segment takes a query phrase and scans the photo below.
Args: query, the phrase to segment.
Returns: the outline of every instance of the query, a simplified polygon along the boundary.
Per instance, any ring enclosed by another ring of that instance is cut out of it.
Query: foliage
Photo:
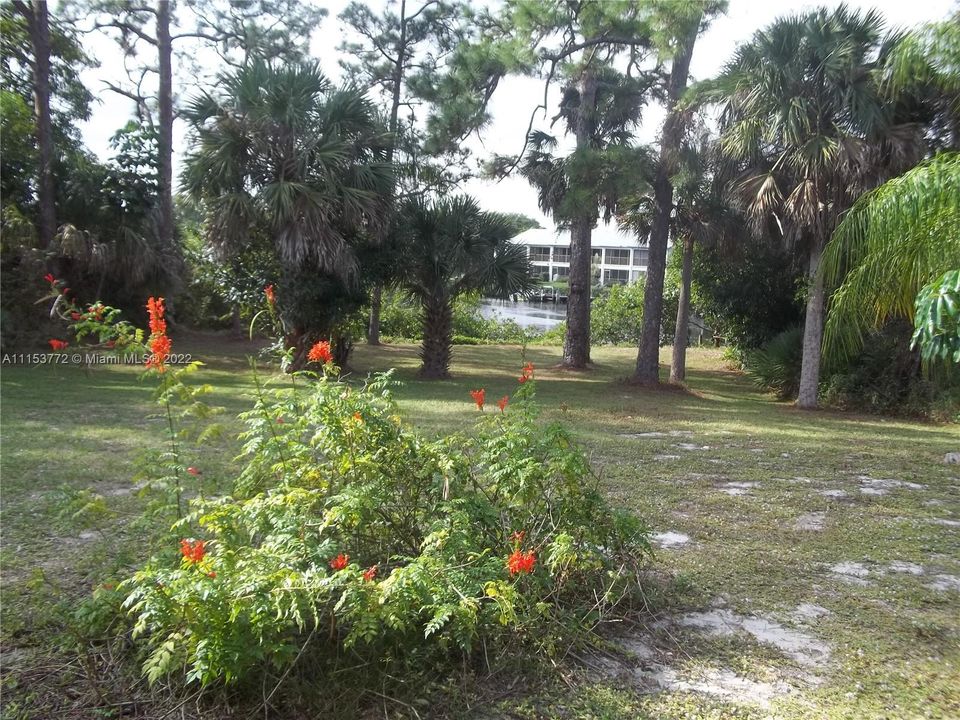
[[[443,158],[434,157],[427,151],[423,124],[417,117],[428,113],[429,103],[418,88],[433,86],[443,74],[446,60],[465,34],[466,8],[457,0],[424,0],[420,3],[404,2],[397,5],[386,5],[379,13],[364,2],[350,2],[339,16],[350,31],[349,38],[339,46],[343,56],[340,62],[348,76],[363,84],[380,98],[392,137],[390,158],[394,165],[400,195],[446,191],[470,175],[467,163],[469,151],[465,145],[447,148]]]
[[[922,288],[916,299],[915,328],[911,346],[920,348],[921,357],[928,362],[939,360],[951,361],[955,364],[960,364],[960,270],[953,270],[945,273],[939,278]]]
[[[799,387],[802,357],[802,327],[797,326],[778,334],[759,348],[746,352],[743,361],[746,372],[758,387],[775,393],[779,399],[783,400],[795,397]]]
[[[93,96],[79,76],[85,69],[96,66],[96,62],[84,51],[81,39],[75,28],[52,15],[49,20],[51,113],[55,144],[60,147],[77,144],[79,136],[78,121],[89,119]],[[28,106],[33,104],[33,48],[26,18],[12,3],[2,3],[0,7],[0,86],[4,91],[18,94]]]
[[[927,130],[927,137],[934,148],[960,150],[960,138],[957,134],[957,124],[960,120],[960,13],[954,12],[953,16],[942,22],[928,23],[912,29],[900,38],[889,54],[884,65],[884,89],[891,98],[913,100],[926,112],[923,117]]]
[[[841,360],[859,350],[867,332],[893,318],[913,319],[916,297],[923,286],[955,267],[960,248],[960,153],[941,153],[899,177],[891,180],[859,199],[835,232],[825,253],[823,262],[826,281],[837,288],[833,295],[826,324],[825,347],[827,353]]]
[[[425,441],[397,418],[388,375],[375,377],[357,390],[325,374],[308,385],[261,395],[253,409],[243,414],[244,463],[233,496],[191,502],[191,515],[175,527],[187,545],[162,551],[121,587],[129,594],[125,604],[135,618],[134,636],[150,647],[144,669],[150,681],[185,670],[187,679],[205,683],[238,681],[266,665],[288,670],[304,652],[323,663],[345,648],[384,669],[393,661],[435,662],[450,656],[520,644],[556,656],[566,643],[586,632],[599,616],[637,592],[637,569],[649,549],[639,521],[606,505],[584,455],[561,426],[537,423],[532,366],[523,373],[527,379],[501,412],[484,412],[475,435]],[[319,632],[330,640],[310,643]]]
[[[960,407],[960,376],[944,368],[931,368],[927,375],[922,372],[920,357],[911,347],[909,323],[897,319],[876,330],[867,331],[866,340],[857,354],[831,373],[824,383],[823,394],[826,402],[839,407],[877,413],[923,416],[935,419],[955,419]]]
[[[801,321],[803,309],[800,293],[803,286],[802,272],[791,253],[780,247],[743,237],[743,242],[729,252],[718,246],[696,245],[694,251],[692,305],[704,318],[707,325],[728,344],[740,350],[755,349]]]
[[[645,283],[641,280],[628,284],[616,284],[603,288],[602,292],[593,300],[591,316],[591,343],[596,344],[631,344],[636,345],[639,341],[642,325]]]
[[[354,268],[349,244],[362,225],[382,226],[391,187],[391,170],[383,163],[386,135],[372,104],[353,89],[335,90],[315,62],[282,67],[259,60],[221,77],[215,93],[206,92],[192,99],[185,112],[194,132],[194,145],[186,160],[185,185],[193,197],[205,201],[209,215],[206,230],[209,241],[223,248],[243,248],[254,228],[268,228],[282,261],[295,267],[310,262],[327,271],[349,276]]]

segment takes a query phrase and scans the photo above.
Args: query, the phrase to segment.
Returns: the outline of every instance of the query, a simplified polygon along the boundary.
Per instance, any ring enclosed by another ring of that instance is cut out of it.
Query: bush
[[[610,344],[614,345],[621,344],[636,345],[639,341],[643,322],[644,282],[639,281],[629,284],[604,287],[598,297],[594,299],[591,308],[591,342],[596,345]]]
[[[603,498],[585,456],[560,424],[540,425],[533,397],[535,382],[524,382],[503,410],[480,414],[476,433],[426,441],[399,419],[386,374],[357,389],[330,376],[260,397],[253,409],[243,414],[244,463],[231,497],[192,500],[190,515],[173,527],[181,541],[179,553],[174,541],[120,587],[135,621],[134,637],[147,644],[145,671],[151,681],[185,668],[188,681],[239,681],[267,667],[289,669],[307,649],[315,670],[351,649],[350,664],[449,663],[451,652],[465,658],[482,647],[484,654],[519,646],[554,655],[561,643],[582,636],[610,609],[636,596],[639,565],[650,550],[645,533],[636,517],[612,509]],[[475,391],[475,401],[483,407],[483,391]]]
[[[934,366],[926,376],[922,373],[920,353],[910,349],[912,328],[904,320],[890,323],[881,330],[870,333],[859,354],[842,367],[829,373],[823,384],[822,393],[826,402],[839,407],[870,412],[931,416],[941,419],[951,419],[960,408],[960,375],[943,366]]]
[[[775,392],[779,399],[790,399],[798,393],[802,358],[803,327],[795,327],[780,333],[757,350],[746,351],[743,355],[744,368],[755,384],[762,389]]]

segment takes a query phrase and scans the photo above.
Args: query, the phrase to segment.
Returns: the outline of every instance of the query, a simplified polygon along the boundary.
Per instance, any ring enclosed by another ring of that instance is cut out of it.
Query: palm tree
[[[216,245],[243,244],[252,228],[263,222],[271,232],[282,260],[293,265],[314,261],[324,270],[346,275],[354,269],[348,245],[352,234],[363,226],[379,227],[389,202],[393,176],[385,158],[389,138],[373,105],[358,90],[333,88],[315,62],[281,67],[259,60],[220,78],[219,93],[195,97],[185,112],[197,139],[186,161],[185,188],[205,200],[209,211],[208,236]]]
[[[385,235],[392,194],[393,175],[387,156],[390,138],[374,106],[357,89],[334,89],[315,63],[279,65],[257,60],[221,77],[217,91],[193,99],[185,113],[195,136],[194,147],[187,157],[184,185],[193,197],[203,201],[207,214],[205,230],[208,240],[228,255],[240,252],[254,243],[258,234],[268,234],[291,285],[313,275],[326,286],[322,295],[329,298],[330,283],[335,279],[344,286],[344,293],[355,288],[358,269],[354,249],[356,242]],[[333,319],[303,307],[291,308],[289,342],[299,348],[299,356],[318,335],[331,335]],[[289,287],[287,297],[296,298],[301,287]]]
[[[500,297],[531,291],[538,285],[524,248],[509,241],[524,228],[516,217],[482,211],[472,198],[462,196],[431,203],[419,198],[410,198],[400,207],[395,230],[395,240],[405,260],[399,271],[398,284],[421,304],[423,312],[423,334],[420,376],[432,379],[448,377],[451,354],[453,301],[464,292],[479,291]]]
[[[840,359],[854,355],[860,348],[867,331],[897,317],[913,320],[917,296],[921,288],[960,266],[960,153],[941,154],[861,197],[838,227],[824,253],[823,270],[826,283],[837,288],[832,297],[826,323],[824,349],[826,355]]]
[[[876,11],[862,14],[841,6],[832,11],[822,10],[777,20],[740,49],[713,86],[714,97],[723,101],[720,144],[725,154],[743,164],[745,170],[733,185],[758,227],[774,219],[784,238],[807,251],[809,284],[804,331],[802,371],[797,405],[806,408],[816,407],[825,294],[822,274],[818,270],[824,245],[843,214],[863,192],[895,172],[897,167],[915,163],[920,142],[916,126],[896,126],[879,90],[878,71],[885,49],[882,18]]]

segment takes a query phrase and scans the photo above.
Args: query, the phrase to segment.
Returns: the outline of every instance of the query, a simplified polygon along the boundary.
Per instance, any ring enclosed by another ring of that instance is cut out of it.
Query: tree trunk
[[[592,230],[596,220],[595,207],[592,212],[586,211],[572,222],[571,229],[569,284],[567,308],[567,323],[562,364],[566,368],[585,369],[590,361],[590,310],[592,278],[591,273],[591,252]],[[597,78],[589,67],[582,73],[580,85],[580,104],[575,127],[577,152],[589,150],[593,133],[597,86]]]
[[[399,38],[396,47],[396,60],[392,74],[392,89],[391,108],[388,128],[391,135],[390,143],[387,149],[387,163],[391,164],[394,158],[396,142],[396,135],[398,131],[398,117],[401,98],[401,88],[403,80],[407,50],[407,33],[406,0],[401,0],[399,17],[400,27]],[[368,345],[380,345],[380,315],[382,295],[382,285],[378,283],[374,288],[371,297],[371,302],[367,337]]]
[[[158,104],[159,114],[158,147],[159,216],[158,231],[161,246],[169,248],[173,246],[174,230],[172,188],[173,101],[172,96],[172,41],[170,33],[170,20],[171,4],[169,0],[159,0],[156,15],[156,26],[159,74]]]
[[[446,300],[433,300],[424,304],[424,314],[423,337],[420,355],[422,363],[419,373],[420,377],[428,379],[445,379],[450,377],[449,366],[451,357],[452,335],[452,304]]]
[[[378,284],[373,289],[371,295],[371,303],[367,339],[369,345],[377,346],[381,344],[380,339],[380,313],[382,301],[382,285]]]
[[[40,248],[50,248],[57,230],[55,203],[55,192],[53,171],[54,153],[50,104],[50,41],[47,2],[43,0],[33,0],[32,5],[20,4],[28,22],[34,56],[33,71],[34,80],[35,126],[39,155],[38,180],[38,203],[39,207],[38,230]]]
[[[670,178],[673,173],[683,138],[683,122],[676,105],[686,89],[690,63],[699,28],[699,17],[681,41],[674,57],[668,84],[667,113],[662,132],[659,162],[653,184],[655,204],[655,210],[649,242],[649,256],[644,295],[644,313],[636,369],[631,382],[652,387],[659,384],[659,360],[660,330],[663,307],[663,290],[670,222],[673,209],[673,189]]]
[[[243,337],[244,331],[241,314],[241,309],[239,303],[233,303],[231,310],[231,322],[233,335],[238,338]]]
[[[819,382],[820,358],[825,300],[824,280],[819,268],[822,248],[818,239],[811,248],[808,273],[810,285],[807,303],[803,339],[801,371],[797,406],[804,409],[813,409],[817,407]]]
[[[670,373],[670,382],[674,384],[682,384],[685,379],[685,363],[688,334],[693,251],[693,238],[687,235],[683,242],[683,252],[681,276],[681,283]]]

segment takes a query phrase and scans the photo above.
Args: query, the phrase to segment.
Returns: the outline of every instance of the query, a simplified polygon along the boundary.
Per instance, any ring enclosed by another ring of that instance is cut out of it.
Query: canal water
[[[566,305],[562,303],[517,301],[490,299],[482,299],[480,307],[481,316],[489,319],[512,320],[522,327],[535,330],[544,331],[550,329],[566,319]]]

